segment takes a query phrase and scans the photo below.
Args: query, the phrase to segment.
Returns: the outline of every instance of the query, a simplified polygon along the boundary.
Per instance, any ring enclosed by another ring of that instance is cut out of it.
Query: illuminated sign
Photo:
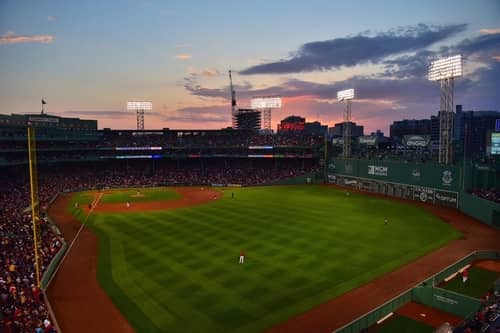
[[[462,76],[462,60],[461,55],[457,55],[447,58],[441,59],[431,62],[429,69],[428,78],[431,81],[437,81],[449,78],[453,78]]]
[[[152,155],[119,155],[114,158],[119,159],[139,159],[148,158],[152,158]]]
[[[142,150],[162,150],[162,147],[115,147],[115,150],[121,151],[125,151],[129,150],[133,151]]]
[[[496,133],[491,133],[491,154],[494,155],[500,155],[500,132]]]
[[[273,149],[273,147],[271,146],[249,146],[248,149]]]
[[[354,99],[355,94],[354,89],[348,89],[346,90],[338,91],[337,94],[337,100],[339,101],[350,100]]]
[[[495,128],[496,131],[500,131],[500,119],[496,119],[496,123]]]
[[[266,109],[277,108],[281,108],[282,104],[282,102],[281,97],[277,96],[261,96],[263,97],[257,96],[259,97],[253,97],[251,100],[251,108],[254,109]]]
[[[131,111],[142,110],[151,110],[153,109],[151,101],[130,101],[128,102],[127,103],[127,110],[133,110]]]

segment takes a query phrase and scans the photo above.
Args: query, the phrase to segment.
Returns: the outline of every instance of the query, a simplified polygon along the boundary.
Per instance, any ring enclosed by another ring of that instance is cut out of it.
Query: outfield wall
[[[397,161],[360,160],[356,159],[332,159],[328,165],[328,173],[333,174],[359,178],[381,182],[405,184],[420,187],[433,188],[446,191],[458,192],[460,190],[461,168],[454,166],[447,166],[431,163],[420,164],[416,163],[408,163]]]
[[[335,158],[328,161],[326,182],[336,184],[340,186],[378,193],[390,196],[445,206],[458,208],[464,213],[489,225],[500,228],[500,204],[471,195],[463,189],[474,189],[476,184],[496,184],[500,176],[500,171],[491,169],[486,170],[481,166],[473,165],[467,162],[464,174],[461,166],[448,166],[431,163],[408,163],[397,161],[382,161]],[[480,177],[485,178],[483,182],[477,181]]]
[[[500,228],[500,204],[496,203],[492,201],[486,200],[468,193],[461,193],[459,203],[459,209],[468,215],[495,227]]]

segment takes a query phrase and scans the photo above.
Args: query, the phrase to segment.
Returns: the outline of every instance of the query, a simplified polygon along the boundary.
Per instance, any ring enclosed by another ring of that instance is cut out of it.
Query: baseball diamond
[[[344,191],[315,185],[301,186],[253,187],[230,189],[236,196],[232,199],[227,189],[215,200],[211,200],[213,190],[189,189],[202,195],[206,193],[206,202],[192,207],[175,208],[166,206],[165,211],[148,211],[148,203],[142,202],[141,211],[130,213],[123,204],[101,207],[99,203],[85,225],[98,235],[101,253],[98,268],[98,280],[116,305],[137,331],[230,332],[258,332],[388,272],[441,246],[461,235],[448,225],[419,207],[355,194],[345,198]],[[73,196],[68,207],[75,216],[83,216],[79,209],[71,210],[79,199],[79,194]],[[235,266],[242,248],[248,257],[244,265]],[[392,220],[389,226],[384,225],[384,215]],[[354,214],[355,207],[365,207]]]

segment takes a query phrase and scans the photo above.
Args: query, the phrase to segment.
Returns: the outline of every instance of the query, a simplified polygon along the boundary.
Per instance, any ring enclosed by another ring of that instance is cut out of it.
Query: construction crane
[[[232,128],[236,128],[236,122],[237,110],[238,112],[237,106],[234,88],[233,87],[231,70],[229,70],[230,87],[231,93],[231,101],[232,121]]]

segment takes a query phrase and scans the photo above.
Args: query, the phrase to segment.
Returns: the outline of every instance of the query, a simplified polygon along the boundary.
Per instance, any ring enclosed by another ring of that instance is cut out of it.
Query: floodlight
[[[264,109],[277,108],[281,108],[282,104],[281,97],[277,96],[268,96],[259,97],[261,96],[257,97],[253,97],[251,100],[251,108],[254,109]]]
[[[349,89],[345,90],[339,91],[337,93],[337,100],[339,101],[350,100],[354,99],[355,93],[354,94],[354,89]]]
[[[135,111],[137,115],[137,129],[140,130],[144,130],[144,111],[149,111],[153,109],[151,101],[130,101],[128,102],[127,103],[127,110],[130,111]]]
[[[142,110],[152,110],[152,102],[150,101],[131,101],[127,102],[127,110],[131,111]]]
[[[458,77],[462,76],[462,59],[461,55],[457,55],[447,58],[441,59],[431,62],[428,75],[428,80],[433,81],[438,81],[446,79]]]
[[[278,109],[282,107],[282,101],[280,96],[273,95],[275,96],[254,96],[251,100],[251,108],[255,110],[260,110],[262,117],[262,129],[266,131],[272,131],[271,126],[271,109]]]

